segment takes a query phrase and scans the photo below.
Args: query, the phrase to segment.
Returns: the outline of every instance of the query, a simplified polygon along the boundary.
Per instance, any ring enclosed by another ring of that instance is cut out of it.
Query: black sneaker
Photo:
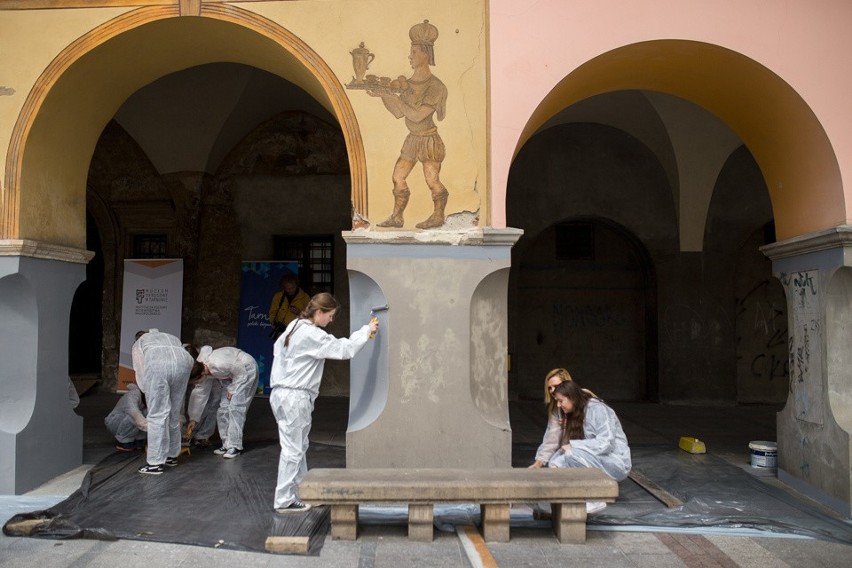
[[[228,450],[229,449],[223,446],[213,451],[214,454],[217,455],[221,455],[225,454]]]
[[[138,472],[142,474],[159,475],[163,473],[164,469],[163,465],[152,465],[148,464],[143,466],[138,469]]]
[[[171,457],[170,457],[166,459],[165,464],[167,466],[171,467],[175,467],[179,464],[177,458]]]
[[[128,443],[118,442],[115,447],[116,451],[126,452],[130,452],[135,451],[135,444],[132,442]]]
[[[231,459],[235,458],[241,454],[241,450],[234,448],[230,448],[223,454],[223,458],[227,459]]]
[[[276,513],[282,514],[291,513],[305,512],[309,510],[312,506],[309,504],[300,501],[296,501],[287,507],[275,509]]]

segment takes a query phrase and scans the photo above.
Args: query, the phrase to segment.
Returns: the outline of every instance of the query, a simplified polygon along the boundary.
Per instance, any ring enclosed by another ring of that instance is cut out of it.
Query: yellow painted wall
[[[486,29],[484,0],[419,0],[365,0],[357,2],[274,2],[242,5],[287,27],[317,51],[330,66],[343,84],[350,83],[354,74],[350,52],[362,42],[376,55],[367,73],[394,78],[400,75],[410,76],[411,70],[408,60],[410,42],[408,34],[410,27],[427,19],[439,29],[439,35],[434,47],[436,64],[431,70],[448,88],[447,117],[441,122],[435,122],[447,148],[447,156],[443,164],[441,178],[450,193],[447,212],[485,210],[486,164]],[[358,118],[367,158],[370,221],[375,224],[386,218],[392,209],[391,173],[407,131],[402,119],[394,119],[378,98],[369,97],[364,91],[348,90],[348,94]],[[405,217],[407,228],[428,216],[432,209],[431,197],[418,165],[408,178],[411,198]]]
[[[102,22],[128,10],[118,8],[95,9],[12,11],[0,11],[0,86],[15,90],[13,95],[0,97],[0,144],[3,168],[9,159],[8,149],[15,124],[29,93],[44,70],[65,47]],[[80,246],[85,245],[85,199],[79,199],[81,192],[68,187],[65,178],[47,178],[43,187],[21,195],[21,234],[9,236]],[[46,156],[45,159],[62,160],[68,156]],[[7,180],[0,178],[3,192],[7,191]]]
[[[3,212],[7,237],[31,239],[84,248],[85,244],[85,183],[91,154],[102,129],[119,107],[135,90],[164,75],[194,65],[218,61],[232,61],[253,65],[279,75],[305,89],[332,111],[332,105],[317,81],[296,58],[268,38],[232,24],[193,16],[156,21],[126,32],[98,46],[72,62],[68,72],[57,78],[40,108],[22,150],[24,156],[20,171],[20,213],[13,234],[8,234],[8,210]],[[451,194],[446,213],[485,210],[486,164],[486,48],[484,2],[439,0],[428,2],[396,1],[391,11],[384,0],[356,2],[342,0],[322,2],[256,2],[231,5],[229,9],[251,11],[279,24],[307,44],[344,85],[354,76],[350,51],[363,41],[377,55],[369,72],[385,76],[410,75],[408,29],[428,18],[441,33],[435,44],[436,64],[431,70],[448,87],[447,117],[437,125],[448,151],[440,177]],[[78,38],[90,34],[85,41],[99,43],[99,36],[89,32],[122,14],[131,19],[134,13],[128,9],[105,8],[97,9],[0,11],[0,57],[7,76],[0,78],[0,86],[15,88],[13,96],[0,96],[0,141],[5,171],[3,190],[9,185],[10,139],[30,91],[49,64]],[[380,100],[357,90],[346,91],[360,128],[366,155],[369,220],[374,223],[383,219],[391,210],[391,172],[408,129],[385,109]],[[408,176],[412,195],[406,215],[407,228],[431,213],[432,203],[419,166]]]

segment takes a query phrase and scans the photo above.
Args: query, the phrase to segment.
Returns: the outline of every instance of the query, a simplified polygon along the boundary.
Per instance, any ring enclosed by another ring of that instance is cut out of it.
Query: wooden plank
[[[470,525],[456,525],[456,531],[468,560],[473,568],[498,568],[497,564],[490,552],[484,540],[475,527]]]
[[[296,554],[307,554],[309,546],[309,537],[305,536],[268,536],[265,542],[265,549],[269,552],[275,553]]]
[[[653,496],[664,504],[669,508],[675,508],[683,505],[682,501],[668,492],[657,484],[649,479],[642,472],[633,469],[629,475],[630,478]]]

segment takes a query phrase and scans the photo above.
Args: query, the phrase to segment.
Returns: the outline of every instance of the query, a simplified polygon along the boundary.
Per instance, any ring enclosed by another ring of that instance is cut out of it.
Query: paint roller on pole
[[[375,315],[379,312],[387,311],[390,305],[386,304],[381,306],[372,307],[370,311],[371,315],[371,322],[375,322],[378,323],[378,319]],[[369,339],[374,339],[376,334],[374,332],[369,335]]]

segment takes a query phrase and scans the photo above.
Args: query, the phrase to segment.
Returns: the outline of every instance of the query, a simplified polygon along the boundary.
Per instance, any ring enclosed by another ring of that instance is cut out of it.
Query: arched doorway
[[[31,235],[53,242],[82,248],[85,244],[84,195],[88,161],[99,135],[120,105],[139,88],[167,74],[196,65],[219,61],[231,61],[254,66],[292,81],[324,106],[339,121],[346,143],[352,179],[352,201],[354,212],[366,216],[366,178],[364,152],[356,119],[339,81],[322,59],[301,40],[273,22],[233,6],[208,5],[202,17],[181,17],[177,6],[141,8],[118,17],[78,39],[60,54],[37,81],[14,128],[6,165],[2,236],[26,239]],[[48,210],[40,211],[41,200],[48,204],[58,190],[66,193],[61,197],[78,206],[58,216]],[[95,76],[105,80],[92,81]]]
[[[68,364],[69,374],[75,382],[84,380],[87,386],[100,379],[102,367],[103,333],[102,319],[104,299],[104,256],[97,225],[91,215],[87,214],[86,235],[86,249],[95,253],[92,259],[86,266],[86,280],[78,287],[71,306],[69,342],[69,360]]]
[[[508,199],[509,224],[526,232],[515,247],[509,297],[509,340],[512,357],[511,385],[523,397],[540,398],[542,377],[550,368],[567,367],[579,381],[609,400],[657,400],[659,391],[657,361],[657,280],[655,262],[665,259],[665,251],[676,247],[676,221],[669,175],[649,147],[622,129],[593,122],[566,122],[547,127],[529,141],[512,166]],[[529,318],[529,304],[544,303],[549,307]]]
[[[526,399],[541,396],[541,382],[546,372],[555,367],[566,367],[582,384],[608,400],[631,401],[655,399],[657,390],[656,353],[656,292],[653,271],[647,251],[635,238],[622,228],[604,219],[584,218],[561,221],[545,228],[519,247],[513,258],[516,288],[510,302],[514,383]]]

